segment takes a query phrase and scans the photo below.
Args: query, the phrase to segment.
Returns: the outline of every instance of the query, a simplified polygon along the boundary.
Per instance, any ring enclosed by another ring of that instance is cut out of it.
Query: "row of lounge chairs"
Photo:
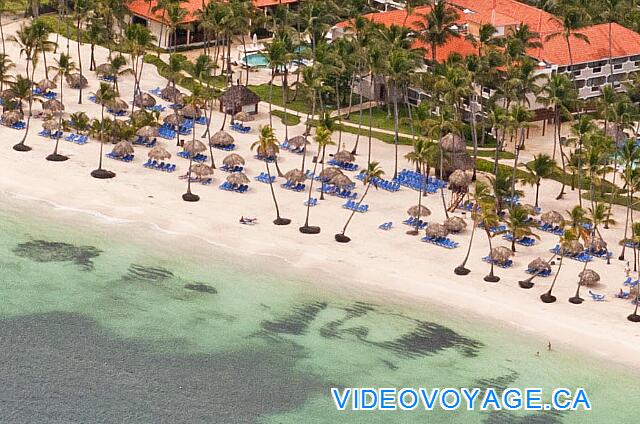
[[[54,92],[49,90],[44,91],[38,87],[37,87],[33,89],[33,94],[37,96],[41,96],[47,98],[45,99],[51,100],[57,98],[57,93]]]
[[[403,169],[394,180],[401,185],[418,191],[422,186],[422,190],[432,194],[442,187],[446,187],[446,182],[433,177],[426,178],[425,176],[414,171]]]
[[[121,110],[119,111],[115,111],[109,108],[108,107],[107,112],[117,117],[127,116],[127,111]]]
[[[623,285],[632,287],[632,288],[636,286],[640,283],[640,279],[634,279],[631,277],[627,277],[623,283]]]
[[[284,150],[288,150],[293,153],[300,154],[304,153],[305,148],[303,147],[299,147],[291,148],[288,143],[288,140],[285,139],[280,145],[280,148]]]
[[[155,160],[149,159],[143,166],[146,168],[158,170],[170,173],[175,171],[177,166],[174,164],[166,163],[162,162],[158,163],[157,160]]]
[[[393,228],[393,222],[389,221],[391,222],[386,222],[378,226],[379,229],[387,231]]]
[[[18,130],[22,130],[26,128],[26,123],[23,121],[19,121],[9,126],[10,128]],[[4,123],[3,124],[4,126]]]
[[[355,171],[358,169],[358,165],[354,163],[341,162],[334,159],[328,160],[328,164],[335,166],[347,171]]]
[[[269,175],[265,172],[261,172],[260,175],[259,175],[254,178],[255,180],[263,183],[267,183],[267,184],[271,182],[272,183],[276,180],[276,176],[271,176],[269,179]]]
[[[198,153],[191,159],[195,162],[197,162],[202,163],[207,161],[209,156]],[[185,159],[190,159],[191,157],[189,153],[185,151],[181,151],[177,153],[178,156]]]
[[[386,180],[378,177],[374,177],[371,182],[378,187],[387,191],[395,192],[400,190],[400,186],[399,182]],[[362,181],[365,177],[365,173],[360,173],[355,176],[355,178]]]
[[[42,137],[55,139],[63,137],[64,133],[62,131],[58,130],[52,133],[50,130],[43,130],[38,133],[38,135]]]
[[[242,125],[242,124],[237,122],[233,122],[230,124],[230,128],[235,131],[238,132],[245,134],[250,132],[251,131],[251,127]]]
[[[133,142],[134,145],[138,145],[146,147],[151,148],[155,147],[157,143],[157,139],[154,138],[153,140],[149,141],[146,137],[138,136],[137,136],[135,140]]]
[[[249,185],[236,185],[232,184],[226,181],[218,187],[222,190],[229,191],[233,191],[239,193],[244,193],[249,189]]]
[[[164,112],[166,109],[167,108],[161,105],[157,104],[153,106],[146,106],[145,109],[149,111],[151,111]]]
[[[358,205],[358,203],[352,200],[347,200],[347,201],[343,206],[343,208],[351,210],[355,210],[357,212],[361,213],[365,213],[369,210],[369,206],[361,204],[362,205]]]
[[[474,210],[475,204],[476,203],[472,202],[467,201],[463,203],[459,205],[458,204],[458,209],[459,209],[470,212]],[[477,209],[480,210],[480,208]]]
[[[88,141],[88,137],[89,136],[80,134],[71,133],[65,137],[65,141],[69,141],[79,145],[83,145],[87,143]]]
[[[225,151],[231,151],[235,150],[236,146],[234,143],[227,145],[215,145],[214,147],[217,149]]]
[[[231,172],[229,173],[239,172],[243,172],[244,168],[244,167],[239,165],[233,166],[222,165],[219,169],[225,172]]]
[[[588,262],[592,260],[592,256],[585,250],[576,255],[570,256],[572,255],[564,255],[564,256],[574,260],[576,260],[580,262]],[[559,245],[557,245],[552,249],[550,249],[550,252],[560,255],[561,251]]]
[[[416,217],[410,217],[403,221],[403,224],[413,227],[417,227],[415,226],[417,225],[419,229],[423,229],[427,227],[428,223],[420,219],[419,222]]]
[[[535,245],[535,239],[531,238],[532,237],[525,236],[515,241],[517,245],[518,244],[526,247],[530,247],[534,245]],[[502,238],[506,240],[511,241],[513,240],[513,236],[510,232],[502,236]]]
[[[510,259],[504,262],[500,262],[492,259],[491,258],[490,256],[486,256],[481,259],[485,262],[490,263],[494,262],[493,263],[494,265],[505,269],[509,268],[513,265],[513,261]]]
[[[306,185],[303,183],[295,183],[295,184],[289,181],[288,181],[283,184],[281,184],[281,187],[285,189],[297,192],[301,192],[305,190]]]
[[[112,152],[110,152],[106,154],[107,157],[112,159],[121,161],[126,162],[131,162],[134,160],[135,156],[134,154],[130,154],[124,155],[123,156],[117,155]]]
[[[440,237],[426,236],[421,239],[424,243],[425,242],[431,243],[444,248],[451,249],[457,248],[460,244],[457,242],[453,241],[446,237]]]
[[[551,233],[555,235],[560,236],[564,235],[564,231],[562,228],[546,223],[541,223],[541,225],[537,228],[543,231]]]
[[[544,270],[538,273],[537,272],[537,270],[532,268],[527,268],[526,272],[531,275],[536,274],[536,272],[538,277],[547,277],[551,275],[551,270],[547,269]]]
[[[342,189],[336,186],[332,185],[325,184],[323,183],[321,187],[317,190],[326,193],[324,194],[334,195],[341,198],[350,199],[355,199],[359,196],[356,192],[352,192],[349,188],[344,188]]]
[[[170,126],[163,126],[165,125],[158,127],[158,132],[161,137],[170,140],[174,139],[176,136],[176,131],[169,127]]]
[[[253,156],[255,159],[269,163],[274,163],[276,159],[276,157],[274,156],[266,156],[258,154],[257,154]]]

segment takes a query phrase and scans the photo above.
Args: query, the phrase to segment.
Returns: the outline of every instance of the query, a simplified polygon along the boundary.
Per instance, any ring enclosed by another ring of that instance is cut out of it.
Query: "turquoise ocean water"
[[[456,315],[422,304],[390,303],[381,296],[356,290],[342,291],[310,275],[303,279],[274,272],[258,259],[236,257],[211,246],[127,224],[112,224],[85,216],[38,209],[38,214],[5,204],[0,211],[0,384],[0,422],[93,422],[332,423],[629,423],[637,417],[637,408],[632,407],[639,375],[621,367],[567,351],[545,352],[546,342],[480,321],[472,315]],[[592,412],[543,413],[479,412],[337,412],[329,395],[329,387],[375,387],[586,387],[594,408]]]

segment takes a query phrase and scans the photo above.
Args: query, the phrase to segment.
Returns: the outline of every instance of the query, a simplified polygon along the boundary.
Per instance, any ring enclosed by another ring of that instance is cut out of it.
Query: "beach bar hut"
[[[235,115],[240,112],[244,112],[248,114],[257,114],[260,97],[255,93],[243,85],[236,85],[229,88],[219,97],[220,111],[233,115]]]

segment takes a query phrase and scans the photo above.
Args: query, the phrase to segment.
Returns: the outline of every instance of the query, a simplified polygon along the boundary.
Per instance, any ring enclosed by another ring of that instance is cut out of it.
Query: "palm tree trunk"
[[[399,130],[398,103],[397,96],[397,91],[396,82],[394,81],[392,86],[393,88],[394,117],[394,175],[394,179],[396,179],[398,174],[398,152]]]
[[[269,184],[272,197],[275,206],[276,212],[276,218],[279,219],[281,218],[278,203],[275,194],[275,193],[271,179],[271,175],[268,161],[265,161],[265,163],[269,180]]]
[[[537,180],[536,185],[535,205],[536,208],[540,207],[539,206],[539,196],[540,180]]]
[[[81,42],[80,30],[81,22],[80,18],[78,18],[77,25],[77,45],[78,59],[80,79],[79,92],[79,97],[78,104],[82,104],[82,80],[83,72],[82,65],[81,50],[81,46],[80,42]]]
[[[282,76],[282,86],[283,100],[284,116],[283,121],[285,128],[285,140],[288,140],[288,126],[287,103],[287,91],[286,87],[288,83],[286,75],[287,73],[286,67],[285,69]]]
[[[419,197],[418,202],[418,211],[416,219],[416,223],[415,230],[416,234],[419,233],[420,225],[420,215],[422,203],[422,197],[424,182],[424,177],[422,173],[422,167],[420,163],[418,165],[420,177]]]
[[[271,77],[269,83],[269,125],[272,129],[273,128],[272,121],[272,108],[273,88],[273,83],[275,72],[275,68],[271,68]]]
[[[310,206],[311,201],[310,203],[312,193],[313,185],[315,178],[311,178],[310,180],[308,196],[306,210],[305,222],[304,226],[306,227],[309,226]],[[314,177],[315,175],[317,170],[318,160],[314,163],[313,172]],[[320,149],[318,149],[318,154],[317,156],[319,159],[320,155]]]
[[[473,168],[472,181],[475,181],[477,176],[476,173],[477,169],[478,143],[476,127],[476,120],[475,109],[472,105],[472,100],[470,96],[469,103],[471,111],[471,130],[473,145],[474,161]]]
[[[470,236],[469,245],[466,254],[462,263],[459,267],[460,268],[465,268],[467,263],[470,256],[470,252],[472,247],[472,244],[477,226],[476,220],[474,218],[472,228]]]
[[[485,231],[487,235],[488,239],[489,248],[490,256],[489,254],[490,262],[490,270],[489,277],[493,277],[494,275],[494,262],[492,258],[491,259],[492,245],[492,237],[490,232],[486,225],[485,226]]]
[[[558,109],[556,115],[556,121],[558,136],[558,143],[560,154],[563,174],[566,174],[566,168],[565,157],[562,145],[560,138],[561,129],[560,114]],[[564,195],[565,184],[563,179],[560,192],[556,198],[557,200],[562,199]]]
[[[626,212],[625,227],[623,241],[623,247],[621,253],[619,257],[619,260],[624,260],[624,256],[626,247],[626,243],[629,225],[629,218],[631,207],[631,190],[630,183],[628,183],[627,192],[627,199]]]
[[[104,104],[101,104],[101,125],[100,144],[99,163],[98,170],[102,170],[103,158],[104,130]]]
[[[187,178],[188,182],[187,193],[190,194],[191,194],[191,177],[192,173],[191,172],[193,157],[193,155],[190,155],[188,172],[187,173]]]
[[[519,140],[520,138],[524,139],[524,128],[520,128],[516,131],[520,132],[520,135],[516,141],[514,147],[515,151],[513,173],[512,171],[511,192],[511,199],[513,202],[515,195],[515,188],[517,172],[518,160],[519,160],[520,146]]]
[[[363,195],[352,210],[350,215],[343,228],[341,232],[342,235],[344,235],[346,231],[349,224],[354,216],[356,212],[363,202],[369,191],[371,184],[372,183],[368,183],[364,193],[363,194]]]

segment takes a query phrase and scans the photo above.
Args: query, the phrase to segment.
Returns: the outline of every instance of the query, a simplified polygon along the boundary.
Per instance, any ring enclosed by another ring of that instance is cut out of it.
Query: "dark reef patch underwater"
[[[19,244],[12,250],[16,255],[30,259],[36,262],[46,263],[49,262],[71,262],[82,267],[85,271],[90,271],[94,269],[93,259],[98,257],[102,251],[92,246],[77,246],[67,243],[42,240],[34,240]]]

